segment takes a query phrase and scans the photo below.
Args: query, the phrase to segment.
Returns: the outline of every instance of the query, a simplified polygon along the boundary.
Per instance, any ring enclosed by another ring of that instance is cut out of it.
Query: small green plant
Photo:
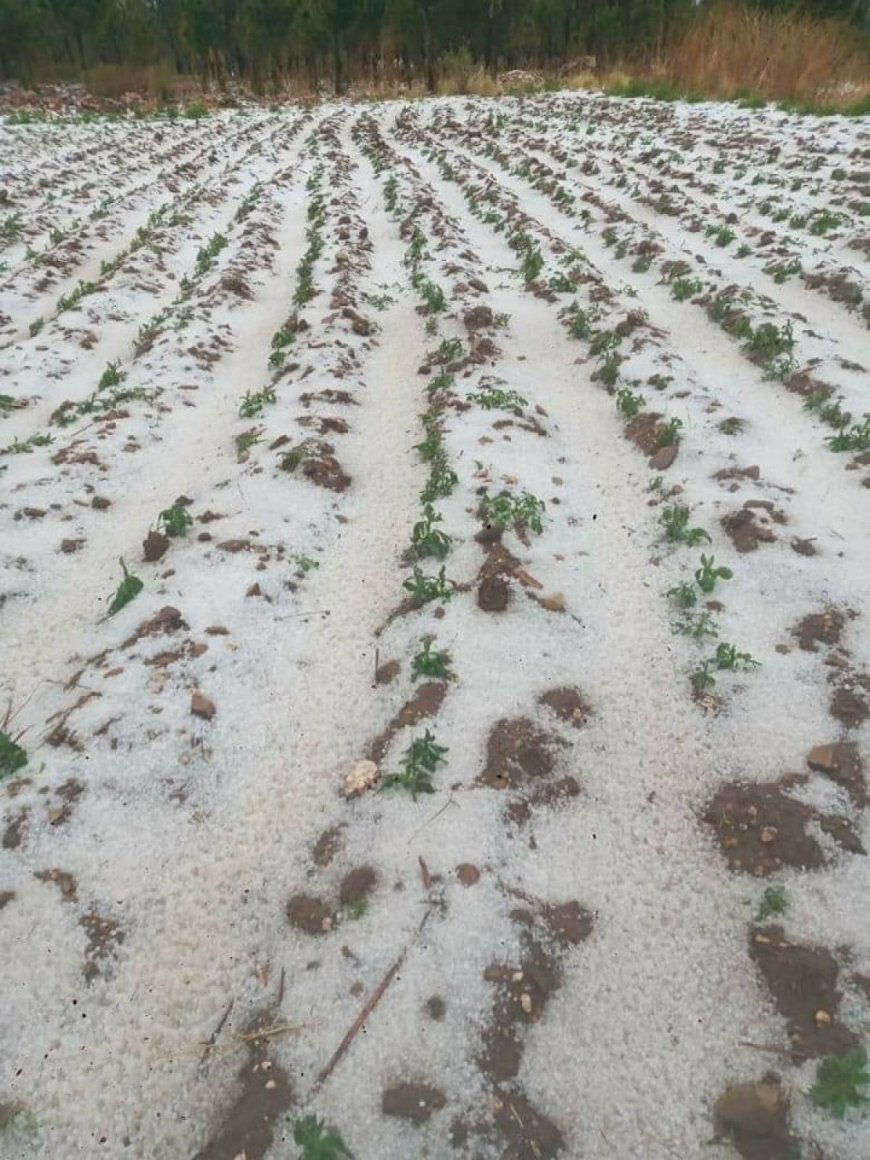
[[[691,547],[695,546],[702,542],[712,542],[709,535],[702,527],[689,527],[690,508],[678,505],[672,508],[665,508],[661,516],[661,521],[664,526],[667,541],[685,544]]]
[[[116,591],[110,601],[108,615],[113,615],[130,603],[142,590],[144,585],[142,580],[129,572],[123,559],[119,561],[122,567],[123,577]]]
[[[542,500],[525,490],[520,497],[504,494],[494,497],[484,496],[481,506],[481,515],[485,522],[494,526],[504,528],[512,525],[518,532],[528,528],[540,535],[543,531],[543,517],[546,505]]]
[[[671,295],[676,301],[681,302],[698,295],[703,290],[703,284],[700,280],[681,277],[670,283]]]
[[[693,585],[684,582],[679,585],[668,590],[667,596],[675,601],[680,608],[687,609],[694,607],[697,602],[697,594]]]
[[[800,260],[796,258],[793,258],[788,261],[773,262],[764,267],[764,272],[773,278],[777,284],[784,284],[789,278],[801,273],[802,267]]]
[[[443,559],[449,554],[452,543],[451,537],[434,526],[442,521],[443,517],[435,511],[431,504],[425,504],[423,518],[414,525],[412,533],[412,542],[415,554],[419,560],[428,557]]]
[[[764,892],[756,916],[756,921],[762,923],[775,916],[781,916],[787,911],[789,903],[785,887],[780,885],[767,887]]]
[[[463,346],[461,340],[457,338],[443,339],[434,355],[433,360],[436,364],[442,367],[446,367],[462,359],[463,351]]]
[[[592,332],[589,314],[585,311],[575,302],[570,305],[560,316],[565,319],[568,331],[572,338],[579,340],[588,340]]]
[[[696,616],[687,616],[675,626],[674,631],[683,635],[689,636],[697,640],[702,640],[708,638],[714,638],[718,636],[718,630],[711,616],[707,611]],[[694,595],[694,589],[689,589]]]
[[[274,388],[267,386],[256,392],[248,390],[243,397],[239,410],[239,417],[244,418],[250,418],[259,415],[265,406],[276,402],[276,394]]]
[[[673,382],[674,376],[668,375],[667,376],[657,373],[652,375],[647,379],[647,383],[651,386],[660,391],[664,390]]]
[[[287,348],[295,342],[295,330],[290,324],[286,324],[276,332],[271,341],[271,351],[268,362],[269,366],[273,369],[279,369],[285,361]]]
[[[814,212],[810,219],[809,226],[809,233],[816,236],[822,236],[830,230],[840,225],[843,220],[841,216],[826,209]]]
[[[618,411],[627,419],[633,418],[639,413],[644,402],[643,396],[633,393],[629,388],[625,387],[618,390],[616,396],[616,403]]]
[[[435,790],[432,781],[432,775],[441,763],[445,762],[446,747],[437,744],[433,734],[427,729],[423,737],[415,739],[405,752],[402,761],[402,772],[385,777],[381,788],[386,791],[400,789],[410,793],[415,800],[418,793],[433,794]]]
[[[710,226],[706,231],[707,236],[713,237],[716,245],[723,248],[727,247],[734,239],[736,235],[727,225],[720,225],[718,226]]]
[[[649,491],[653,492],[657,492],[661,490],[664,482],[664,477],[661,475],[657,475],[649,482]]]
[[[759,667],[760,662],[756,661],[750,654],[738,651],[736,647],[724,642],[718,645],[715,653],[714,662],[716,669],[724,671],[744,671],[754,667]]]
[[[433,459],[429,479],[421,495],[421,501],[424,505],[446,497],[452,493],[458,482],[458,476],[448,465],[442,449]]]
[[[217,232],[198,252],[195,265],[195,277],[200,278],[210,270],[214,265],[217,257],[227,245],[227,237]]]
[[[450,654],[444,650],[433,650],[434,638],[428,636],[422,639],[421,650],[412,658],[412,679],[416,680],[423,676],[439,678],[448,678],[450,670]]]
[[[0,450],[0,455],[25,454],[30,454],[35,448],[48,446],[53,444],[54,440],[53,436],[36,434],[23,441],[19,441],[18,436],[14,437],[13,442]]]
[[[711,667],[711,661],[705,661],[699,668],[692,673],[690,678],[692,687],[696,695],[700,696],[712,690],[715,686],[715,679],[710,671]]]
[[[830,449],[835,452],[864,451],[870,449],[870,419],[866,419],[863,423],[855,424],[848,428],[844,427],[833,436],[829,437],[826,441]]]
[[[501,409],[506,410],[527,406],[527,399],[514,390],[504,390],[497,388],[488,388],[476,393],[472,393],[467,396],[469,401],[476,403],[485,410]]]
[[[652,257],[647,254],[642,254],[636,258],[632,265],[633,272],[638,273],[645,273],[650,269],[652,262]]]
[[[541,274],[544,266],[544,259],[539,249],[530,242],[524,249],[520,270],[523,279],[527,286],[537,281]]]
[[[6,732],[0,730],[0,779],[13,775],[20,769],[28,764],[28,756],[25,750]]]
[[[43,328],[45,324],[45,319],[41,317],[31,323],[29,327],[29,333],[31,337],[37,336]]]
[[[443,291],[439,286],[428,279],[424,279],[419,286],[419,293],[424,305],[426,313],[433,315],[444,312],[447,304]]]
[[[160,512],[158,519],[158,525],[169,538],[177,538],[185,536],[188,528],[192,526],[193,522],[192,518],[184,506],[177,504]]]
[[[303,554],[299,554],[292,557],[296,568],[297,575],[305,576],[311,571],[320,567],[319,562],[308,556]]]
[[[732,417],[724,420],[718,425],[721,432],[729,436],[733,436],[738,434],[742,428],[742,424],[740,420]]]
[[[409,592],[414,602],[422,605],[435,600],[449,601],[453,594],[452,582],[446,579],[445,568],[442,564],[437,576],[428,576],[423,573],[419,566],[414,565],[412,576],[403,581],[403,588]]]
[[[244,462],[248,457],[251,448],[261,441],[261,432],[258,428],[253,428],[248,431],[238,434],[235,438],[235,443],[238,462]],[[289,470],[285,466],[283,460],[286,456],[293,453],[289,451],[282,459],[281,465],[282,469]]]
[[[0,242],[9,243],[19,240],[22,235],[21,215],[19,211],[8,215],[0,224]]]
[[[126,376],[119,368],[119,364],[109,362],[101,376],[97,386],[97,391],[102,391],[114,388],[120,386]]]
[[[714,557],[702,554],[700,567],[695,571],[695,579],[701,591],[707,595],[714,591],[717,580],[722,579],[732,579],[733,573],[729,568],[716,566]]]
[[[656,444],[657,449],[674,444],[679,442],[679,434],[683,428],[683,422],[678,418],[671,418],[664,426],[659,433]]]
[[[599,366],[597,372],[598,378],[608,387],[613,387],[617,381],[621,359],[617,351],[609,351]]]
[[[868,1068],[868,1056],[865,1048],[857,1046],[841,1054],[829,1056],[819,1063],[815,1082],[809,1092],[812,1102],[828,1111],[835,1119],[843,1119],[849,1109],[861,1107],[869,1102],[866,1089],[870,1083],[870,1072]]]

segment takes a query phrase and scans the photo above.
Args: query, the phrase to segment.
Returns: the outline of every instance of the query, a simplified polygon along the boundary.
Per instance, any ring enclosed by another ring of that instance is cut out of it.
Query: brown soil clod
[[[845,615],[838,609],[829,608],[820,613],[808,614],[791,629],[791,633],[798,638],[800,648],[805,651],[817,651],[817,645],[835,646],[839,643],[845,623]]]
[[[222,1118],[222,1126],[193,1160],[201,1160],[263,1160],[273,1144],[280,1122],[294,1103],[294,1093],[287,1072],[271,1058],[270,1038],[252,1039],[251,1035],[259,1030],[266,1031],[275,1023],[276,1011],[270,1009],[254,1018],[246,1028],[244,1041],[247,1045],[248,1057],[237,1076],[238,1094]]]
[[[760,544],[776,542],[777,537],[768,524],[773,512],[765,513],[754,507],[745,504],[743,508],[721,519],[722,526],[740,554],[757,550]]]
[[[363,865],[352,870],[343,877],[340,886],[339,896],[342,907],[353,907],[365,902],[374,891],[378,882],[378,875],[375,869],[369,865]]]
[[[455,871],[457,879],[463,886],[467,888],[476,885],[481,876],[480,871],[477,866],[471,863],[462,863],[457,866]]]
[[[503,719],[498,721],[492,728],[488,739],[486,764],[479,781],[493,789],[518,788],[528,779],[536,779],[549,776],[554,771],[556,759],[552,750],[555,746],[564,744],[559,738],[538,728],[532,720],[527,718]]]
[[[733,783],[722,788],[707,808],[703,820],[715,828],[719,843],[731,870],[748,872],[758,877],[764,877],[785,865],[806,869],[816,869],[824,865],[826,860],[818,841],[806,830],[810,822],[818,821],[844,849],[853,849],[857,838],[848,819],[835,815],[819,815],[815,809],[787,795],[785,791],[789,784],[800,784],[805,778],[792,775],[778,782],[753,784]]]
[[[592,711],[579,689],[568,687],[557,687],[546,692],[539,697],[538,703],[545,706],[553,711],[559,719],[578,729],[583,727],[587,723]]]
[[[781,1087],[778,1076],[767,1075],[762,1081],[730,1085],[716,1101],[713,1111],[718,1135],[729,1137],[743,1160],[792,1160],[795,1142],[788,1127],[789,1102]]]
[[[417,1126],[427,1123],[434,1113],[444,1108],[446,1104],[446,1098],[440,1090],[427,1084],[406,1082],[401,1082],[385,1090],[382,1097],[382,1111],[384,1115],[406,1120]]]
[[[506,580],[499,576],[492,576],[483,579],[479,585],[477,595],[478,605],[482,611],[490,613],[500,613],[506,610],[510,601],[510,587]]]
[[[375,673],[375,683],[378,685],[386,685],[391,684],[399,674],[401,667],[399,660],[392,660],[378,666]]]
[[[429,998],[426,1002],[425,1006],[427,1013],[432,1020],[436,1022],[440,1022],[444,1019],[446,1012],[446,1004],[442,997],[436,995]]]
[[[537,786],[531,793],[525,793],[522,797],[511,799],[506,808],[505,813],[508,820],[519,826],[527,824],[531,818],[533,810],[539,807],[550,807],[579,796],[581,791],[579,783],[569,775]]]
[[[557,957],[531,936],[523,935],[524,950],[519,966],[490,965],[484,972],[484,978],[497,986],[491,1021],[483,1033],[482,1051],[477,1063],[486,1077],[495,1083],[501,1083],[514,1078],[518,1074],[524,1048],[521,1033],[523,1025],[539,1021],[552,995],[560,988],[562,975]]]
[[[324,830],[311,849],[311,857],[314,864],[321,869],[330,864],[340,849],[343,841],[344,824],[341,824]]]
[[[0,912],[16,897],[15,891],[3,890],[0,893]]]
[[[793,1054],[797,1060],[847,1051],[858,1042],[858,1036],[837,1021],[841,997],[837,987],[839,967],[837,962],[826,948],[795,945],[787,940],[781,926],[752,927],[750,934],[750,955],[760,971],[773,997],[778,1012],[786,1019]]]
[[[870,706],[865,698],[856,689],[842,686],[832,694],[829,707],[830,714],[848,728],[853,728],[862,724],[870,715]]]
[[[863,773],[863,767],[857,745],[851,742],[838,742],[814,747],[807,756],[807,762],[811,770],[822,773],[846,789],[858,808],[863,809],[870,801]]]
[[[318,936],[325,934],[332,929],[333,921],[332,911],[320,898],[301,893],[291,897],[286,906],[286,914],[291,925],[309,935]]]
[[[87,940],[83,972],[86,981],[90,983],[96,978],[104,974],[104,961],[111,957],[112,951],[124,941],[124,934],[117,922],[92,912],[83,916],[79,922],[86,932]]]
[[[494,1104],[494,1124],[502,1140],[504,1149],[501,1153],[503,1160],[525,1160],[531,1156],[536,1160],[552,1160],[565,1150],[565,1141],[560,1129],[547,1117],[535,1108],[522,1091],[507,1091],[496,1087],[493,1094]]]
[[[172,606],[166,606],[161,609],[150,619],[141,623],[134,634],[123,643],[122,648],[128,648],[142,639],[150,636],[171,634],[180,630],[186,630],[190,627],[184,620],[180,611]]]
[[[143,542],[143,558],[145,562],[157,562],[164,556],[169,547],[169,538],[163,534],[155,531],[150,531]]]
[[[77,882],[72,874],[56,868],[47,870],[35,872],[34,876],[40,881],[46,883],[53,883],[59,887],[63,902],[77,902]]]

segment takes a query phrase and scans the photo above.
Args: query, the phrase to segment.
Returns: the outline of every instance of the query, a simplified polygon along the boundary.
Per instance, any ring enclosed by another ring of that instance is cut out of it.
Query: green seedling
[[[488,388],[482,391],[468,395],[468,400],[476,403],[485,410],[501,409],[506,410],[519,409],[527,405],[527,399],[514,390],[504,390],[497,388]]]
[[[537,281],[540,276],[544,266],[544,260],[540,250],[531,243],[524,249],[520,270],[523,279],[527,286]]]
[[[412,576],[406,579],[403,584],[403,588],[409,592],[415,603],[423,605],[434,600],[448,601],[453,595],[452,582],[446,579],[444,565],[440,569],[438,575],[434,577],[425,575],[418,565],[414,565]]]
[[[144,585],[142,580],[129,572],[122,558],[120,562],[123,573],[123,577],[109,604],[108,615],[113,615],[130,603],[142,590]]]
[[[644,399],[641,395],[633,393],[629,388],[625,387],[618,390],[616,396],[616,403],[618,411],[627,419],[633,418],[639,413],[644,403]]]
[[[787,911],[789,903],[785,887],[781,886],[770,886],[765,889],[756,917],[756,921],[761,923],[766,922],[773,917],[782,915]]]
[[[744,671],[754,667],[759,667],[760,663],[747,653],[738,651],[734,645],[723,642],[718,645],[713,662],[717,670],[726,671]]]
[[[518,532],[528,528],[539,535],[543,533],[543,517],[546,504],[527,490],[518,497],[505,494],[495,497],[485,496],[481,504],[481,515],[486,523],[502,529],[512,525]]]
[[[812,1103],[828,1111],[835,1119],[843,1119],[849,1109],[861,1107],[869,1102],[866,1090],[870,1084],[870,1071],[868,1067],[868,1056],[865,1048],[858,1046],[838,1055],[829,1056],[818,1064],[815,1082],[809,1093]]]
[[[7,215],[7,216],[0,225],[0,242],[9,243],[19,240],[22,235],[22,221],[20,211]]]
[[[424,637],[420,651],[412,658],[412,679],[416,680],[423,676],[439,678],[445,678],[449,677],[450,655],[446,650],[435,651],[432,647],[435,638],[429,637]]]
[[[424,279],[419,286],[419,293],[425,308],[425,312],[431,315],[445,312],[447,303],[443,291],[438,285],[427,279]]]
[[[696,616],[687,616],[675,627],[674,631],[683,635],[689,636],[697,640],[718,637],[718,630],[711,616],[707,611]],[[694,594],[694,588],[689,590]]]
[[[272,387],[267,386],[256,392],[246,391],[239,408],[239,417],[244,418],[250,418],[260,414],[265,406],[276,402],[276,394]]]
[[[674,280],[671,284],[671,295],[676,301],[681,302],[700,294],[703,288],[703,284],[700,280],[681,277]]]
[[[588,340],[592,332],[590,319],[588,313],[581,308],[577,303],[573,303],[560,315],[566,322],[568,331],[572,338],[583,341]]]
[[[742,259],[751,255],[752,251],[751,247],[747,243],[742,243],[736,252],[736,258]]]
[[[31,323],[29,327],[29,333],[31,337],[37,336],[43,328],[45,324],[45,319],[41,317]]]
[[[620,341],[618,336],[613,330],[601,330],[596,332],[591,341],[589,347],[589,351],[590,355],[595,356],[606,353],[613,350],[618,346]]]
[[[859,424],[855,424],[848,428],[844,427],[836,435],[829,437],[826,441],[830,449],[835,452],[862,451],[870,449],[870,418]]]
[[[673,381],[674,377],[670,375],[666,376],[659,373],[655,373],[647,379],[647,383],[651,386],[660,391],[665,390]]]
[[[773,262],[764,267],[764,273],[772,277],[777,284],[784,284],[789,278],[801,273],[802,267],[800,260],[796,258],[793,258],[788,261]]]
[[[563,272],[558,272],[550,278],[548,282],[548,286],[551,291],[555,293],[573,293],[576,289],[575,285]]]
[[[441,763],[445,762],[446,747],[437,744],[432,733],[427,729],[423,737],[415,739],[405,752],[402,762],[402,773],[387,776],[382,784],[382,790],[402,789],[410,793],[415,800],[418,793],[433,794],[435,790],[432,781],[432,775]]]
[[[666,508],[661,515],[661,521],[664,526],[667,541],[685,544],[691,547],[695,546],[702,542],[712,542],[709,534],[702,528],[689,526],[690,508],[678,505],[672,508]]]
[[[193,522],[192,518],[184,506],[177,504],[160,512],[158,519],[158,525],[169,538],[177,538],[185,536],[188,528],[192,526]]]
[[[727,247],[734,239],[736,235],[728,226],[722,225],[720,226],[712,226],[707,229],[707,236],[712,236],[717,246],[723,248]]]
[[[463,354],[463,346],[461,340],[457,338],[443,339],[434,355],[433,361],[440,366],[445,367],[460,360]]]
[[[235,437],[235,443],[238,462],[243,462],[248,458],[251,448],[261,441],[261,430],[254,428],[246,432],[241,433]],[[281,467],[286,470],[283,461],[282,457]]]
[[[707,595],[714,591],[717,580],[722,579],[732,579],[733,573],[728,567],[716,567],[714,557],[702,554],[700,567],[695,571],[695,579],[701,591]]]
[[[110,362],[106,367],[101,376],[97,386],[97,391],[102,391],[114,388],[120,386],[127,375],[119,369],[119,364]]]
[[[642,254],[636,258],[632,265],[633,272],[641,274],[647,272],[650,268],[652,264],[652,257],[647,254]]]
[[[494,315],[493,324],[497,329],[507,329],[510,324],[512,316],[508,313],[502,312],[498,312]]]
[[[671,418],[664,426],[659,433],[656,444],[657,449],[679,442],[679,435],[683,428],[683,422],[678,418]]]
[[[293,560],[296,567],[297,575],[306,575],[311,571],[320,567],[319,562],[306,555],[302,554],[293,556]]]
[[[294,1142],[300,1149],[299,1160],[343,1160],[352,1156],[339,1132],[329,1128],[314,1115],[308,1115],[295,1121],[293,1131]]]
[[[276,332],[271,341],[271,353],[267,364],[273,369],[279,369],[283,364],[286,357],[286,348],[293,344],[295,340],[295,330],[286,324]]]
[[[442,522],[443,517],[435,511],[431,504],[425,504],[424,509],[424,518],[414,525],[412,533],[412,542],[415,553],[418,558],[434,557],[438,559],[444,559],[449,553],[452,543],[452,538],[444,532],[437,529],[435,525]]]
[[[423,504],[431,503],[438,499],[445,498],[451,494],[458,483],[458,476],[447,464],[445,455],[441,452],[433,461],[429,479],[426,486],[421,494],[421,500]]]
[[[712,690],[715,686],[715,679],[710,671],[711,665],[711,661],[705,661],[700,667],[691,674],[691,681],[692,687],[696,694],[700,696]]]
[[[684,582],[679,585],[668,590],[667,596],[675,601],[680,608],[685,609],[689,609],[695,606],[697,602],[697,594],[693,585]]]
[[[841,216],[826,209],[815,212],[811,217],[809,227],[810,234],[817,236],[822,236],[830,230],[840,225],[843,220]]]
[[[28,763],[28,756],[25,750],[6,732],[0,730],[0,779],[13,775]]]
[[[53,444],[54,440],[53,436],[36,434],[21,442],[16,436],[11,444],[0,450],[0,455],[25,454],[30,454],[35,448],[48,446]]]
[[[649,484],[649,490],[652,492],[656,492],[661,490],[664,482],[664,478],[662,475],[658,475],[651,480]]]
[[[200,278],[212,268],[218,255],[227,245],[227,238],[218,232],[209,240],[207,244],[198,251],[195,267],[195,277]]]
[[[608,387],[613,387],[617,381],[621,359],[619,355],[616,351],[611,351],[606,356],[600,365],[597,371],[598,378]]]

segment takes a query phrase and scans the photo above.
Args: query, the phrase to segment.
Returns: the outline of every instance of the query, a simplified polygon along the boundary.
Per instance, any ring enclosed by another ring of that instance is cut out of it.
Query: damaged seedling
[[[858,1046],[838,1055],[829,1056],[819,1063],[814,1084],[809,1093],[812,1102],[827,1111],[836,1119],[843,1119],[848,1110],[864,1106],[869,1102],[867,1089],[870,1084],[870,1071],[868,1067],[868,1056],[865,1048]]]
[[[702,527],[689,527],[689,521],[691,513],[688,507],[678,505],[671,508],[665,508],[660,519],[664,526],[666,539],[670,542],[681,543],[691,547],[696,546],[702,542],[712,542],[709,535]]]
[[[756,916],[756,922],[763,923],[768,922],[771,918],[782,916],[787,911],[789,903],[785,887],[780,885],[767,887],[764,892]]]
[[[830,437],[826,441],[830,449],[835,452],[864,451],[870,449],[870,418],[861,423],[855,424],[848,428],[844,427],[836,434]]]
[[[635,394],[629,388],[625,387],[618,390],[616,394],[616,401],[617,409],[624,418],[629,419],[633,418],[640,412],[645,400],[640,394]]]
[[[125,607],[141,592],[144,587],[143,581],[128,570],[122,557],[120,562],[123,573],[123,577],[109,604],[108,615],[113,615]]]
[[[688,609],[694,607],[697,602],[697,593],[693,585],[685,582],[672,588],[667,591],[667,596],[674,601],[681,609]]]
[[[250,418],[259,415],[267,404],[274,404],[276,400],[276,392],[272,387],[268,386],[256,392],[248,390],[243,397],[239,410],[239,417],[244,418]]]
[[[713,661],[717,670],[724,671],[745,671],[753,667],[760,667],[760,662],[756,661],[749,653],[737,651],[736,646],[723,642],[718,645]]]
[[[489,388],[468,395],[468,400],[477,404],[485,410],[501,409],[505,410],[520,409],[527,405],[527,399],[515,390],[505,390],[497,388]]]
[[[506,493],[494,497],[484,496],[481,505],[481,516],[486,523],[501,528],[513,527],[518,533],[528,528],[540,535],[543,531],[543,518],[545,511],[545,503],[528,491],[524,491],[521,496],[512,496]]]
[[[428,636],[423,638],[420,651],[412,658],[412,679],[416,680],[423,676],[443,679],[449,677],[450,655],[446,650],[433,650],[434,637]]]
[[[442,522],[443,517],[435,511],[431,504],[425,504],[423,518],[414,525],[412,533],[412,542],[415,553],[418,558],[434,557],[438,559],[444,559],[450,551],[452,540],[450,536],[436,528],[435,525]]]
[[[714,557],[702,554],[700,566],[695,573],[695,579],[701,591],[707,595],[714,591],[717,580],[722,579],[729,579],[733,578],[733,573],[729,568],[722,566],[716,566]]]
[[[431,794],[435,792],[431,776],[440,764],[445,763],[445,755],[448,751],[446,747],[437,744],[433,734],[427,729],[423,737],[415,739],[405,752],[402,762],[402,772],[385,777],[381,788],[385,791],[400,789],[410,793],[415,800],[419,793]]]
[[[339,1132],[326,1126],[325,1122],[321,1121],[314,1115],[309,1114],[295,1121],[293,1131],[294,1142],[300,1149],[299,1160],[343,1160],[352,1156]]]
[[[421,605],[436,600],[448,601],[453,595],[453,582],[446,579],[446,569],[442,565],[436,577],[424,575],[419,565],[414,565],[412,576],[403,581],[403,588],[409,592],[414,601]]]
[[[158,526],[165,535],[171,538],[185,537],[188,528],[193,524],[192,517],[183,505],[177,504],[161,511],[158,517]]]
[[[707,611],[694,616],[688,616],[675,626],[674,632],[691,637],[697,640],[718,637],[718,630],[711,616]],[[694,594],[694,588],[689,590]]]
[[[682,431],[684,424],[679,418],[671,418],[664,426],[659,433],[656,443],[656,448],[659,449],[679,442],[680,432]]]
[[[13,774],[28,764],[28,756],[25,750],[4,730],[8,724],[9,713],[4,723],[4,729],[0,731],[0,780]]]

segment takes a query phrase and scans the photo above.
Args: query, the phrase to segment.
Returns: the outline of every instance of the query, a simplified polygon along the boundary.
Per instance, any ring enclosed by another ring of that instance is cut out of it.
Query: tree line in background
[[[601,67],[622,60],[652,60],[714,0],[0,0],[0,78],[25,81],[80,78],[101,65],[135,69],[151,65],[221,83],[233,78],[264,87],[295,75],[312,86],[328,84],[340,90],[349,78],[420,80],[433,89],[440,70],[469,61],[490,71],[524,67],[557,68],[592,56]],[[757,0],[756,8],[839,20],[865,32],[870,23],[867,0]],[[723,9],[735,7],[739,0],[716,0]]]

